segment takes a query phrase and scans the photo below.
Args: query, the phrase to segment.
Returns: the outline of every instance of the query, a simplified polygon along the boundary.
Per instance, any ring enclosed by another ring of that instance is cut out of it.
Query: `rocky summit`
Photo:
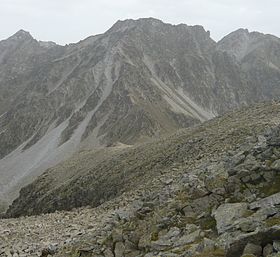
[[[51,42],[36,41],[28,32],[21,30],[0,44],[0,257],[50,256],[61,257],[193,257],[280,257],[280,172],[280,38],[240,28],[216,43],[202,26],[173,25],[151,18],[144,19],[119,21],[103,34],[92,36],[75,44],[61,46]]]

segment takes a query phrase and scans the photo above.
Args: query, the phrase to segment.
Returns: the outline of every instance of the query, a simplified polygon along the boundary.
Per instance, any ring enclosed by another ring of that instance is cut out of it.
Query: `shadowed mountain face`
[[[104,34],[90,37],[78,43],[62,47],[52,43],[38,42],[27,32],[20,31],[6,40],[0,42],[0,173],[0,198],[14,198],[21,186],[28,183],[48,168],[69,157],[80,149],[99,147],[116,143],[132,144],[205,121],[234,108],[258,101],[277,99],[280,95],[280,40],[272,36],[244,30],[237,30],[216,44],[209,35],[201,26],[171,25],[152,18],[147,19],[119,21]]]

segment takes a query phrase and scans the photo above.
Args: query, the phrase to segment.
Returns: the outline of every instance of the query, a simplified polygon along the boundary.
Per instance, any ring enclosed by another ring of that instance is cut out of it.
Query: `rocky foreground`
[[[280,255],[280,129],[277,111],[280,107],[278,103],[270,105],[259,105],[253,109],[237,112],[240,123],[247,121],[253,127],[242,127],[250,130],[244,132],[234,129],[228,131],[232,139],[237,138],[242,139],[242,144],[236,139],[229,148],[227,138],[223,137],[222,126],[237,117],[235,113],[212,122],[221,124],[216,133],[219,138],[219,149],[209,155],[198,155],[195,162],[175,163],[161,170],[160,174],[141,184],[94,208],[84,207],[67,212],[63,211],[35,216],[0,220],[0,256],[45,256],[52,255],[58,257],[68,256],[129,257],[139,256],[148,257],[160,256],[164,257],[189,256],[209,257],[213,256],[240,257],[274,257]],[[193,138],[194,145],[199,145],[202,141]],[[252,117],[256,120],[261,119],[256,125],[252,121]]]

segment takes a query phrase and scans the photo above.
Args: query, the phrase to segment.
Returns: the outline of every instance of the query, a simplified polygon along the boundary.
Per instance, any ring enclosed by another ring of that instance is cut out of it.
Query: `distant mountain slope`
[[[8,211],[8,215],[15,217],[22,215],[30,215],[51,212],[58,210],[69,210],[76,207],[90,205],[94,207],[106,201],[113,199],[125,192],[140,188],[164,174],[174,173],[183,167],[191,170],[193,166],[210,158],[215,158],[223,153],[234,149],[250,137],[260,134],[267,128],[279,124],[280,102],[273,104],[261,104],[228,114],[188,129],[182,130],[170,136],[156,141],[135,146],[120,145],[95,151],[85,151],[77,154],[68,160],[48,170],[31,184],[21,190],[20,197],[16,199]]]
[[[0,166],[0,198],[13,199],[21,186],[30,182],[46,169],[66,159],[81,149],[91,149],[116,143],[133,144],[208,120],[231,109],[258,101],[278,99],[280,95],[279,87],[280,71],[279,58],[280,40],[274,36],[245,32],[245,36],[239,36],[240,31],[235,32],[216,44],[202,26],[172,25],[151,18],[146,19],[119,21],[109,30],[103,34],[88,38],[76,44],[61,46],[35,41],[28,32],[20,31],[10,38],[0,42],[0,88],[2,99],[0,103]]]

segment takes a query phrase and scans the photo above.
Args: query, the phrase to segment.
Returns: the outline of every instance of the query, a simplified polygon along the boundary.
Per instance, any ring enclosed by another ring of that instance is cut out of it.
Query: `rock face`
[[[229,110],[258,101],[277,99],[280,94],[279,84],[280,74],[279,54],[280,42],[277,37],[244,31],[237,31],[224,38],[221,42],[215,43],[201,26],[173,25],[167,24],[155,19],[141,19],[120,21],[104,34],[88,38],[78,43],[62,47],[49,42],[37,42],[28,32],[20,31],[8,39],[0,42],[0,115],[0,157],[1,195],[6,199],[13,199],[21,186],[27,184],[49,167],[53,166],[81,149],[95,148],[101,146],[112,145],[118,142],[129,145],[173,131],[179,128],[187,127],[212,118]]]

